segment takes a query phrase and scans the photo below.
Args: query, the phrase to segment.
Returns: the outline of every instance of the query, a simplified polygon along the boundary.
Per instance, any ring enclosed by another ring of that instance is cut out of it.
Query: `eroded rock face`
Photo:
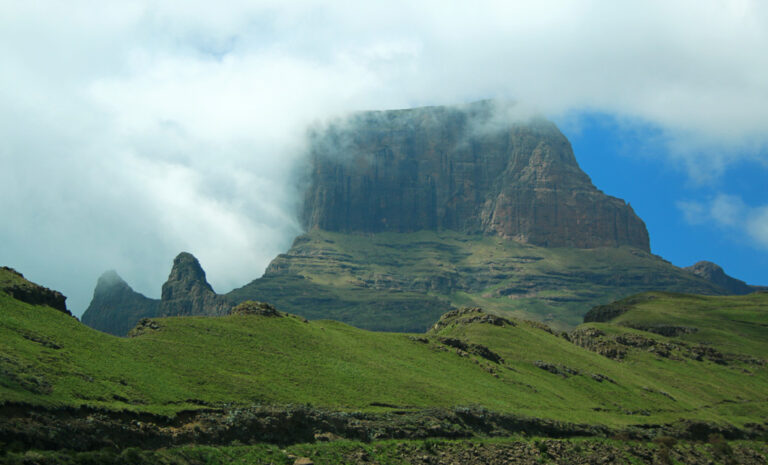
[[[67,314],[72,315],[66,306],[66,297],[59,292],[39,285],[26,280],[22,274],[12,268],[4,266],[0,268],[0,291],[5,292],[13,298],[34,305],[45,305]]]
[[[231,306],[225,297],[216,294],[206,279],[206,275],[197,259],[190,253],[182,252],[174,260],[172,269],[167,281],[162,285],[162,293],[158,316],[214,315],[227,315]]]
[[[168,316],[218,316],[228,314],[232,305],[224,296],[216,294],[206,279],[206,275],[197,259],[191,254],[182,251],[174,260],[173,267],[166,282],[163,286],[160,300],[148,298],[136,292],[114,271],[108,271],[98,280],[92,301],[81,320],[89,326],[102,331],[121,336],[125,336],[141,319]]]
[[[82,322],[91,327],[105,332],[117,335],[125,335],[140,319],[156,316],[160,301],[148,298],[132,289],[115,271],[107,271],[98,279],[92,300],[88,308],[82,316]]]
[[[539,119],[514,123],[499,118],[499,106],[487,101],[459,107],[431,107],[392,111],[360,113],[316,133],[311,144],[312,172],[303,212],[304,226],[340,232],[405,232],[442,229],[496,235],[542,246],[591,248],[595,247],[628,245],[649,251],[649,239],[644,223],[624,201],[604,194],[593,186],[588,176],[579,168],[569,142],[552,123]]]

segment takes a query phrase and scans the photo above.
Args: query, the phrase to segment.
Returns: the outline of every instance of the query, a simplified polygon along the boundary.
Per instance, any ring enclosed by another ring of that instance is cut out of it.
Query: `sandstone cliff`
[[[586,248],[627,245],[649,252],[649,239],[644,223],[624,201],[607,195],[595,188],[586,174],[579,168],[569,142],[552,123],[539,119],[514,122],[499,116],[500,110],[493,102],[480,102],[460,107],[430,107],[393,111],[360,113],[313,133],[311,144],[312,169],[302,217],[305,227],[342,232],[405,232],[448,229],[473,234],[496,235],[541,246]]]

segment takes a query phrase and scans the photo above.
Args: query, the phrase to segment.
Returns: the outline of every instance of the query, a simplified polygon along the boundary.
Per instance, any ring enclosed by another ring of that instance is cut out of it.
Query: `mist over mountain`
[[[300,216],[307,232],[297,238],[289,251],[276,257],[261,278],[221,296],[213,292],[197,259],[187,252],[177,256],[159,301],[118,297],[115,303],[95,297],[83,320],[101,330],[124,334],[141,316],[224,315],[234,305],[245,300],[267,301],[287,311],[310,318],[332,318],[364,328],[380,330],[420,331],[449,309],[468,304],[481,306],[499,314],[541,320],[562,328],[574,327],[591,307],[639,292],[657,290],[709,294],[739,293],[708,275],[685,271],[650,253],[648,231],[630,205],[597,189],[579,166],[569,143],[553,123],[489,100],[472,104],[357,113],[314,128],[309,134],[307,187]],[[119,324],[104,324],[106,314],[123,321]],[[123,296],[122,285],[108,295]]]

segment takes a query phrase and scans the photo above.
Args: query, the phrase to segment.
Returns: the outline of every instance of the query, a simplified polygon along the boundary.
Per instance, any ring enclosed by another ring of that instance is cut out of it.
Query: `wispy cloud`
[[[681,201],[676,204],[687,222],[694,225],[713,225],[737,233],[739,238],[747,238],[760,247],[768,249],[768,205],[762,206],[749,206],[738,196],[721,193],[707,201]]]

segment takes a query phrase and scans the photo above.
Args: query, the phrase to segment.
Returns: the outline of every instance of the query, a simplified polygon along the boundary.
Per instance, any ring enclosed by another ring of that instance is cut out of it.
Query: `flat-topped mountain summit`
[[[307,192],[302,219],[307,230],[314,228],[337,232],[409,232],[446,229],[471,234],[495,235],[541,246],[589,248],[628,245],[649,252],[649,238],[644,223],[623,200],[611,197],[598,190],[578,165],[569,142],[553,123],[540,119],[504,122],[498,114],[506,109],[487,100],[459,107],[428,107],[404,110],[359,113],[313,134],[311,185]]]

